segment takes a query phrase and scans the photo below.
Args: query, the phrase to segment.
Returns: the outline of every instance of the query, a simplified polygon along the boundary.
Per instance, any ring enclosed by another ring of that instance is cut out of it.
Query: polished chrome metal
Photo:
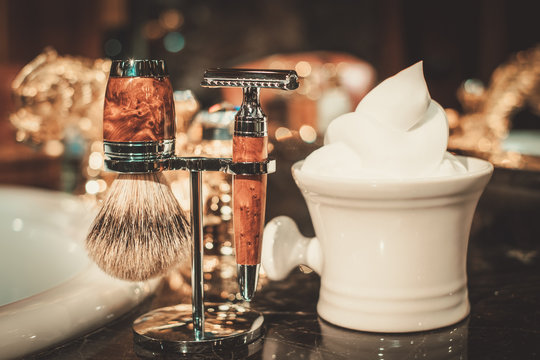
[[[111,171],[122,173],[131,174],[135,174],[150,173],[163,171],[169,169],[169,163],[167,159],[162,159],[143,161],[135,161],[129,160],[125,161],[117,160],[105,159],[104,162],[106,170]]]
[[[285,90],[293,90],[298,88],[298,76],[296,72],[292,70],[273,70],[261,69],[223,68],[206,69],[201,86],[206,87],[245,87],[268,88],[275,88]]]
[[[235,117],[234,130],[234,136],[255,137],[262,137],[267,136],[267,116],[264,114],[260,105],[260,88],[254,87],[243,87],[243,101],[240,108]]]
[[[138,346],[161,353],[168,352],[187,354],[213,354],[222,352],[242,349],[249,350],[250,344],[261,345],[255,341],[262,335],[264,319],[263,315],[257,312],[238,304],[225,304],[207,303],[205,314],[205,331],[201,339],[197,339],[193,329],[193,319],[190,305],[184,304],[157,309],[143,315],[136,320],[133,325],[134,337],[135,342]]]
[[[104,141],[103,145],[104,147],[105,156],[110,159],[115,160],[142,161],[167,158],[175,154],[175,139],[169,139],[167,140],[163,140],[150,142],[148,141],[123,142]]]
[[[258,162],[229,162],[225,172],[229,174],[236,175],[259,175],[273,173],[276,171],[276,163],[275,159],[265,159],[264,161]]]
[[[254,295],[257,287],[258,279],[260,264],[251,265],[239,264],[237,266],[237,277],[241,295],[246,301],[250,301]]]
[[[144,173],[169,170],[208,171],[219,171],[234,175],[259,175],[273,173],[276,171],[276,163],[275,159],[266,159],[260,162],[233,162],[231,158],[216,158],[194,157],[171,157],[152,160],[119,160],[105,159],[105,168],[108,170],[123,173]]]
[[[203,171],[219,171],[234,175],[259,175],[272,173],[276,171],[276,163],[275,159],[266,159],[260,162],[234,162],[229,158],[216,158],[194,157],[176,157],[169,159],[169,170],[176,170]]]
[[[154,77],[159,78],[168,76],[168,70],[164,60],[138,60],[131,59],[127,60],[113,60],[111,66],[109,77]]]
[[[262,137],[267,136],[267,128],[265,120],[260,120],[252,118],[246,120],[245,117],[243,120],[235,122],[234,131],[234,136],[255,137]]]
[[[259,98],[260,88],[272,88],[286,90],[295,90],[298,86],[298,77],[295,71],[291,70],[270,70],[248,69],[209,69],[205,72],[201,86],[206,87],[243,87],[243,102],[235,118],[234,136],[255,137],[262,137],[267,136],[267,132],[266,117],[261,108]]]
[[[104,141],[105,164],[105,168],[110,171],[125,173],[146,173],[162,171],[169,167],[168,159],[174,155],[175,147],[175,139],[164,140],[152,142],[143,141],[137,142],[118,142]]]
[[[202,171],[216,171],[227,172],[230,164],[233,161],[229,158],[217,158],[195,157],[177,157],[170,159],[170,165],[169,169],[174,170]]]
[[[191,205],[191,219],[192,253],[192,269],[191,273],[192,295],[192,313],[193,331],[195,340],[200,340],[204,338],[205,315],[204,310],[204,290],[203,267],[203,258],[204,250],[203,250],[202,203],[201,191],[202,187],[202,174],[198,171],[190,171]]]

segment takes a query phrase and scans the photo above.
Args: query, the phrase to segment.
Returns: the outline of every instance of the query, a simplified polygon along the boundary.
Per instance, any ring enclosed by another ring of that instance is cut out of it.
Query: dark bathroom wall
[[[112,39],[121,43],[121,50],[111,57],[159,57],[167,60],[177,88],[198,89],[200,75],[204,68],[217,65],[226,66],[254,60],[272,54],[319,50],[347,52],[368,61],[374,65],[380,78],[384,78],[420,59],[424,60],[427,80],[434,98],[447,107],[458,107],[455,91],[460,82],[474,76],[487,82],[493,70],[513,53],[540,43],[540,30],[536,18],[540,10],[540,2],[533,0],[457,0],[449,2],[420,0],[331,0],[239,0],[233,1],[211,0],[202,1],[188,0],[97,0],[93,1],[71,0],[0,0],[0,62],[23,64],[35,57],[45,46],[53,46],[61,53],[93,57],[106,56],[106,43]],[[152,21],[156,23],[165,10],[176,10],[184,19],[177,31],[186,42],[179,52],[167,52],[163,43],[165,33],[154,39],[145,38],[145,26]]]

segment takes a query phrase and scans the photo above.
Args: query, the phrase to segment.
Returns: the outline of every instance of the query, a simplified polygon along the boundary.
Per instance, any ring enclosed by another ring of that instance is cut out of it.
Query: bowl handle
[[[306,265],[320,275],[322,269],[323,257],[319,241],[316,237],[312,238],[305,237],[300,233],[294,220],[286,216],[280,216],[271,220],[265,227],[263,237],[262,264],[269,279],[274,280],[283,280],[297,265]]]

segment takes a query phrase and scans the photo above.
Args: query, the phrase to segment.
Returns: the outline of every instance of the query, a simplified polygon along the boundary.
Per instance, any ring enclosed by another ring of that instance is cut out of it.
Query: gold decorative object
[[[540,161],[539,157],[504,150],[502,144],[508,135],[512,126],[512,117],[519,110],[527,106],[532,111],[540,117],[540,45],[518,53],[507,62],[499,66],[493,73],[487,90],[478,80],[470,79],[464,82],[458,90],[457,95],[465,111],[463,115],[452,109],[447,109],[450,131],[449,148],[478,156],[489,160],[497,166],[511,168],[525,168],[533,170],[540,170]]]
[[[108,184],[102,177],[103,153],[101,139],[104,95],[111,61],[103,59],[89,59],[80,57],[60,56],[53,48],[46,48],[43,52],[23,68],[12,83],[12,93],[16,111],[10,115],[10,120],[17,130],[16,137],[18,141],[28,143],[39,148],[47,155],[57,157],[72,152],[69,156],[78,158],[82,167],[82,174],[71,175],[74,184],[68,186],[64,185],[64,189],[93,195],[104,192]]]
[[[93,60],[84,58],[58,55],[55,50],[48,48],[23,68],[12,83],[13,99],[17,110],[9,118],[18,131],[17,136],[18,141],[29,141],[35,144],[44,145],[47,141],[54,140],[58,141],[63,139],[68,128],[73,128],[89,140],[100,140],[102,132],[101,126],[102,120],[104,94],[110,61],[101,59]]]

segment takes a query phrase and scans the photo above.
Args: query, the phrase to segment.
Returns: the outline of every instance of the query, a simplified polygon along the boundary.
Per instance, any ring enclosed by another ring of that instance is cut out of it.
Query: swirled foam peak
[[[383,81],[363,98],[354,112],[345,114],[333,120],[328,127],[325,137],[325,145],[308,156],[302,167],[302,171],[331,177],[371,179],[388,178],[401,179],[446,176],[467,172],[466,167],[456,158],[446,151],[449,133],[447,119],[443,108],[431,98],[423,74],[422,62],[418,62],[410,67]]]

